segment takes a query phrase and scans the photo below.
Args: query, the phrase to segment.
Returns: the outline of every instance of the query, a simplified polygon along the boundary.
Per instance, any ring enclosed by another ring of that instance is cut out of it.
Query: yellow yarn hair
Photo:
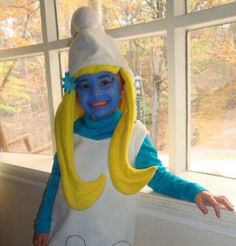
[[[147,184],[154,174],[156,167],[151,167],[144,169],[136,169],[131,166],[128,161],[128,152],[130,140],[134,125],[136,115],[135,104],[134,82],[132,76],[125,70],[116,66],[108,65],[91,65],[93,66],[85,67],[73,75],[76,78],[84,74],[93,74],[103,71],[107,71],[117,74],[119,71],[125,83],[124,86],[126,96],[122,104],[121,109],[123,112],[111,140],[109,151],[109,169],[112,182],[115,188],[122,193],[127,194],[135,194]],[[98,199],[101,195],[105,186],[106,179],[105,174],[101,174],[95,181],[88,181],[82,180],[75,168],[74,151],[73,128],[74,120],[78,119],[84,114],[80,106],[76,100],[76,95],[74,91],[71,93],[65,93],[62,101],[57,111],[55,119],[55,131],[57,152],[61,173],[62,184],[67,202],[71,207],[77,210],[81,210],[91,207]]]

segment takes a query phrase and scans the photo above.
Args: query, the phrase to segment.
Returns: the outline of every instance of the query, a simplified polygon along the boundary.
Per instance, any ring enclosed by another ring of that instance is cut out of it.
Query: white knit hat
[[[131,73],[131,71],[125,59],[117,46],[116,42],[113,38],[106,34],[104,28],[100,22],[96,12],[92,9],[88,7],[82,7],[77,10],[73,15],[71,23],[71,30],[72,40],[69,51],[69,72],[72,76],[76,73],[81,69],[88,66],[93,65],[113,65],[123,68]]]

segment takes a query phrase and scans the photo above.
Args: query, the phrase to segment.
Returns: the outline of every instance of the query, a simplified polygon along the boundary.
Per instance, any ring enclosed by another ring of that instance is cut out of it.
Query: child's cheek
[[[87,111],[87,107],[86,106],[89,96],[85,93],[83,93],[79,92],[78,95],[77,99],[79,103],[85,112]]]

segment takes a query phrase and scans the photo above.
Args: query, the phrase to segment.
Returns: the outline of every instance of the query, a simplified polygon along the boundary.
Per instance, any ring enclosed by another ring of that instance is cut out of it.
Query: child
[[[55,131],[57,151],[55,157],[52,171],[35,224],[34,246],[40,246],[84,245],[93,246],[134,245],[134,235],[136,211],[136,195],[147,183],[154,191],[180,199],[195,202],[203,213],[207,213],[207,207],[203,204],[207,202],[214,207],[216,215],[220,217],[220,203],[232,211],[233,207],[226,198],[213,196],[203,187],[195,183],[188,182],[166,171],[157,156],[157,152],[152,145],[146,129],[142,123],[135,120],[135,94],[133,76],[126,62],[120,53],[113,39],[107,35],[98,21],[95,12],[89,8],[83,7],[76,11],[73,16],[71,25],[72,41],[69,52],[69,71],[64,79],[64,86],[65,94],[56,114],[55,121]]]

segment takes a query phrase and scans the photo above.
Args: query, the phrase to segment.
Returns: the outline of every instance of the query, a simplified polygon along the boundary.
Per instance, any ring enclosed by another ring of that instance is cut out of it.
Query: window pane
[[[188,8],[188,12],[200,11],[201,10],[207,9],[218,6],[235,2],[235,0],[187,0]]]
[[[103,0],[102,3],[102,17],[103,23],[106,29],[116,28],[119,27],[136,24],[140,23],[144,23],[164,18],[166,10],[166,0],[153,1],[141,0],[143,1],[133,0]]]
[[[0,5],[0,49],[5,49],[25,46],[35,44],[42,42],[41,24],[39,0],[16,0],[12,1],[3,1]]]
[[[44,154],[52,154],[51,133],[49,114],[48,98],[45,78],[44,63],[43,56],[34,56],[10,61],[0,62],[0,151],[5,152],[37,153]]]
[[[191,112],[190,116],[191,130],[191,150],[189,168],[191,170],[236,178],[236,85],[236,23],[231,24],[226,24],[202,29],[189,32],[190,57],[191,95]]]
[[[164,165],[168,165],[169,161],[168,144],[168,94],[166,56],[166,41],[165,36],[161,36],[157,37],[153,37],[142,39],[129,40],[120,42],[118,44],[123,54],[126,58],[135,76],[135,81],[137,97],[137,116],[146,126],[150,132],[153,144],[157,146],[160,159],[163,161]],[[68,69],[68,52],[61,52],[61,65],[63,75]]]
[[[157,147],[160,159],[162,159],[164,165],[168,165],[169,154],[168,153],[168,97],[167,72],[166,47],[166,40],[165,36],[159,36],[157,37],[153,37],[140,39],[136,39],[119,42],[119,45],[122,52],[127,59],[135,77],[135,81],[137,97],[137,116],[146,126],[150,132],[153,144]]]
[[[60,59],[61,67],[61,71],[62,75],[60,76],[64,77],[66,71],[67,73],[68,69],[68,51],[64,51],[60,53]]]
[[[74,12],[74,11],[80,7],[85,6],[87,6],[89,0],[73,0],[69,1],[65,0],[56,0],[57,14],[58,27],[59,39],[70,37],[70,31],[71,19]]]
[[[152,1],[148,1],[144,0],[140,1],[134,0],[98,0],[69,1],[63,0],[57,0],[57,8],[59,32],[59,38],[64,38],[70,36],[70,23],[73,12],[79,7],[89,5],[93,7],[98,11],[100,19],[101,19],[106,29],[116,28],[118,27],[136,24],[139,23],[143,23],[163,18],[165,17],[166,7],[166,0]]]

